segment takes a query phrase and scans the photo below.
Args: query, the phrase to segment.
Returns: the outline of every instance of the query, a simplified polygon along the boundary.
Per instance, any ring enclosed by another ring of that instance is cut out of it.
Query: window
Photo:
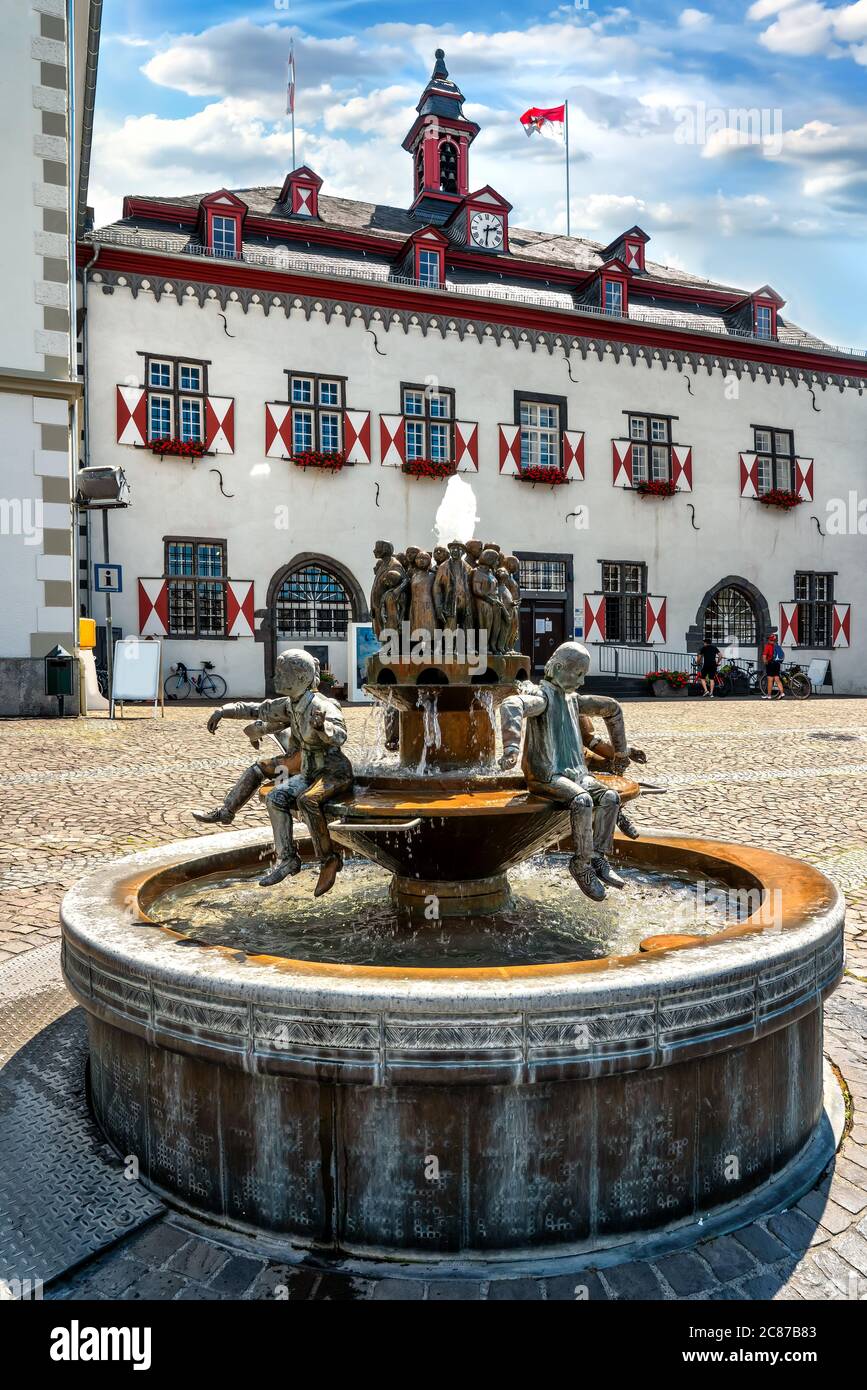
[[[522,591],[541,592],[565,592],[567,585],[566,561],[547,559],[519,560],[519,584]]]
[[[440,282],[440,255],[438,251],[434,251],[422,249],[419,253],[418,262],[418,279],[421,284],[429,286],[438,286]]]
[[[834,579],[833,573],[796,572],[794,579],[794,598],[798,607],[798,647],[827,648],[832,647]]]
[[[281,584],[276,597],[276,629],[278,639],[299,639],[317,638],[329,640],[344,640],[347,636],[347,627],[352,618],[351,602],[341,581],[320,565],[310,564],[292,573]]]
[[[443,192],[458,193],[458,152],[454,143],[450,141],[443,141],[440,147],[439,155],[440,159],[440,188]]]
[[[294,453],[313,451],[338,454],[342,448],[345,379],[289,372],[289,400],[292,405],[292,436]]]
[[[795,473],[793,432],[762,427],[754,427],[754,446],[757,457],[757,491],[761,496],[775,488],[790,492],[795,491]]]
[[[742,646],[755,646],[758,640],[756,616],[752,602],[742,590],[731,587],[720,590],[710,601],[705,610],[703,632],[704,640],[720,645],[729,646],[736,643]]]
[[[207,363],[164,357],[153,357],[145,354],[145,380],[147,384],[147,397],[148,439],[154,440],[178,437],[185,441],[200,441],[204,440],[205,403],[207,388]]]
[[[671,418],[629,413],[629,437],[632,442],[632,474],[633,484],[649,481],[671,481]]]
[[[773,337],[773,311],[771,305],[757,304],[755,308],[755,335],[760,338],[769,339]]]
[[[226,636],[226,546],[224,541],[180,538],[165,540],[165,574],[168,581],[168,629],[170,637],[201,638],[221,638]]]
[[[646,639],[646,614],[647,580],[646,566],[640,562],[602,562],[602,587],[605,598],[605,641],[622,643],[643,643]]]
[[[603,284],[603,307],[606,313],[622,315],[623,311],[623,284],[618,280],[604,279]]]
[[[214,215],[212,221],[212,248],[216,254],[226,256],[235,256],[237,252],[237,219],[233,217]]]
[[[407,460],[427,458],[439,462],[449,462],[453,457],[454,390],[442,388],[435,391],[429,387],[403,384],[402,389],[402,400],[405,423],[405,448]]]
[[[521,400],[519,404],[519,416],[521,443],[521,467],[542,467],[559,468],[560,462],[561,429],[559,404],[546,403],[536,400]]]

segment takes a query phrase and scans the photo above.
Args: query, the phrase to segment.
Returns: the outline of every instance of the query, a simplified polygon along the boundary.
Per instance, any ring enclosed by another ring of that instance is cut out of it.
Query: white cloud
[[[678,21],[680,27],[686,29],[694,30],[708,27],[711,22],[711,16],[706,12],[692,8],[687,8],[682,11],[679,16]]]
[[[857,0],[852,4],[831,8],[815,0],[757,0],[748,11],[748,18],[758,23],[774,15],[778,17],[760,34],[760,42],[771,51],[791,56],[821,55],[831,59],[847,55],[862,65],[867,65],[867,58],[861,40],[867,39],[867,0]]]

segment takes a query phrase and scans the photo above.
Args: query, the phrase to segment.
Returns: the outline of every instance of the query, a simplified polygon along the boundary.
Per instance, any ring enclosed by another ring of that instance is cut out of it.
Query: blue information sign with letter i
[[[122,593],[122,566],[114,564],[96,563],[94,567],[94,586],[97,593]]]

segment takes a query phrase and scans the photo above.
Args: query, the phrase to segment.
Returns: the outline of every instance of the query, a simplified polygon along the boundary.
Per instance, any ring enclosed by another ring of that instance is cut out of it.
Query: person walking
[[[781,678],[781,665],[784,655],[783,649],[779,642],[777,627],[771,627],[763,651],[763,660],[765,668],[766,682],[766,692],[762,694],[761,699],[785,699],[785,693]]]
[[[722,654],[721,650],[707,638],[698,653],[699,679],[701,683],[704,697],[714,697],[717,670]]]

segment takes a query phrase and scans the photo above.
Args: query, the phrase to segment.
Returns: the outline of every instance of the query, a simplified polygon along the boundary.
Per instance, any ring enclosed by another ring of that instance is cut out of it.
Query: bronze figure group
[[[518,649],[520,602],[519,563],[515,556],[504,554],[496,543],[471,540],[465,543],[455,540],[430,552],[412,546],[398,553],[390,542],[379,540],[374,547],[375,566],[370,605],[373,628],[377,638],[386,630],[399,631],[402,623],[408,622],[413,632],[433,633],[439,629],[484,632],[488,651],[495,654],[515,653]]]

